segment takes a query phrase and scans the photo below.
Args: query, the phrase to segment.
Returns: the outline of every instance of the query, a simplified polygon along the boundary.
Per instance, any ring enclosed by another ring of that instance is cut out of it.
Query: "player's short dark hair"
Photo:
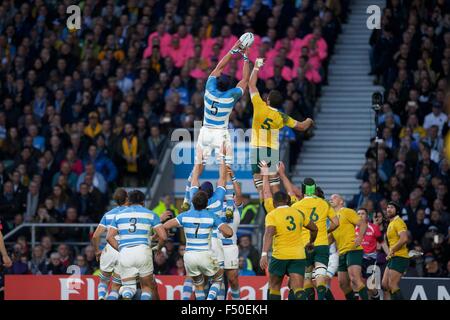
[[[144,193],[138,190],[134,190],[128,193],[128,199],[130,204],[143,204],[145,200],[145,197]]]
[[[270,106],[274,108],[278,109],[282,106],[283,102],[283,97],[279,90],[271,90],[269,93],[268,98]]]
[[[283,206],[286,205],[290,205],[290,198],[288,194],[282,191],[277,191],[273,196],[273,202],[275,207]]]
[[[113,200],[120,206],[125,204],[127,200],[128,196],[128,195],[125,189],[121,188],[118,188],[115,192],[113,196]]]
[[[223,92],[228,90],[229,86],[229,81],[227,79],[222,76],[217,78],[217,88],[218,90]]]
[[[193,204],[195,210],[202,210],[206,208],[208,204],[208,196],[206,192],[202,191],[198,191],[194,196],[192,200],[192,204]]]

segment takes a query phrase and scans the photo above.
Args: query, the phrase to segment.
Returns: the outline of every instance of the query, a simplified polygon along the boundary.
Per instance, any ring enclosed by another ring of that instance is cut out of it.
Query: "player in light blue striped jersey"
[[[113,198],[118,205],[104,214],[92,237],[91,243],[95,249],[97,259],[100,263],[100,281],[97,289],[98,295],[98,299],[101,300],[105,299],[107,294],[107,289],[112,276],[111,292],[117,292],[121,286],[121,282],[118,267],[118,260],[119,252],[110,246],[106,240],[106,234],[111,223],[115,216],[122,211],[126,207],[127,197],[128,197],[127,193],[124,189],[120,188],[114,192]],[[114,293],[110,296],[114,300]]]
[[[141,191],[135,190],[128,193],[129,206],[113,219],[107,235],[107,242],[114,248],[119,251],[119,261],[123,291],[122,296],[126,299],[132,299],[136,291],[133,285],[137,276],[139,276],[141,288],[141,300],[150,300],[152,296],[151,292],[156,291],[153,273],[153,262],[151,242],[152,229],[156,232],[159,241],[157,251],[162,248],[167,237],[167,233],[160,222],[160,218],[154,213],[144,207],[145,196]]]
[[[228,126],[230,115],[236,102],[242,97],[246,89],[250,75],[249,60],[247,56],[248,48],[243,52],[239,49],[240,41],[238,40],[231,49],[220,61],[216,67],[209,76],[205,86],[204,101],[204,114],[203,125],[200,130],[196,148],[200,147],[203,151],[203,160],[207,161],[213,151],[218,154],[224,143],[227,151],[226,160],[227,164],[231,164],[233,157],[233,152],[230,134],[228,130]],[[237,55],[242,55],[244,59],[243,72],[242,78],[234,88],[227,88],[227,84],[220,77],[223,71],[231,59]],[[189,192],[192,173],[187,182],[185,198],[183,202],[182,211],[189,209]]]
[[[208,295],[207,300],[213,300],[217,297],[223,278],[223,271],[219,266],[217,261],[213,256],[210,250],[210,246],[211,234],[214,229],[218,229],[222,233],[224,237],[231,237],[233,234],[233,229],[226,224],[214,213],[206,209],[208,204],[208,194],[204,191],[198,191],[192,198],[193,208],[179,215],[175,218],[170,220],[163,225],[166,230],[176,227],[183,227],[186,238],[186,251],[183,257],[187,274],[187,276],[191,277],[195,286],[195,292],[196,300],[205,300],[205,294],[204,290],[205,282],[210,277],[212,280]]]

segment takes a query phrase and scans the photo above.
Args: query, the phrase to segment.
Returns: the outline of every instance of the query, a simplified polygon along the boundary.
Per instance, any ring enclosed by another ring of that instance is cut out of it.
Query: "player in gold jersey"
[[[368,300],[368,292],[362,276],[362,268],[363,250],[361,243],[367,228],[367,224],[354,210],[344,207],[344,200],[339,194],[333,194],[330,200],[330,204],[334,209],[339,220],[339,226],[332,234],[332,238],[335,240],[339,254],[338,278],[340,287],[348,300],[355,300],[354,292],[357,292],[362,300]],[[357,237],[355,230],[356,225],[359,227],[359,233]]]
[[[277,109],[282,108],[283,98],[280,92],[276,90],[270,91],[267,99],[267,103],[263,101],[256,87],[259,69],[263,66],[263,58],[257,58],[249,80],[249,90],[253,106],[253,115],[251,145],[250,151],[253,176],[255,185],[262,200],[262,180],[258,164],[262,160],[267,162],[271,171],[270,184],[272,189],[272,193],[279,191],[280,180],[276,171],[276,165],[279,160],[279,130],[285,126],[292,128],[299,131],[305,131],[313,125],[313,121],[309,118],[302,122],[298,122]]]
[[[387,207],[387,215],[390,221],[387,230],[387,238],[389,247],[388,264],[385,270],[382,281],[382,286],[385,291],[388,291],[386,298],[390,295],[391,300],[404,300],[400,290],[399,285],[402,276],[409,266],[409,254],[406,244],[408,239],[407,232],[407,228],[406,224],[398,214],[402,210],[399,204],[391,200]]]
[[[305,197],[291,206],[298,210],[315,223],[318,228],[318,235],[314,243],[314,250],[306,252],[307,258],[307,263],[304,283],[305,291],[310,299],[314,299],[313,272],[315,276],[318,298],[320,300],[326,300],[327,284],[327,270],[329,259],[329,248],[328,233],[334,231],[339,225],[339,221],[333,209],[327,201],[321,198],[316,196],[317,188],[315,182],[312,178],[305,178],[302,187],[302,192]],[[302,237],[304,241],[309,238],[309,234],[308,230],[302,230]],[[329,230],[327,227],[327,220],[331,221]]]
[[[296,300],[306,300],[306,296],[303,288],[303,281],[305,270],[305,248],[311,250],[317,235],[317,227],[309,218],[294,208],[290,207],[290,198],[285,192],[279,191],[273,195],[273,201],[276,209],[267,214],[265,224],[265,232],[263,242],[263,246],[260,263],[261,268],[264,270],[269,266],[269,300],[281,300],[281,295],[280,291],[282,282],[285,275],[288,275],[290,279],[290,286],[293,291]],[[301,239],[301,232],[304,227],[310,230],[310,237],[306,243]],[[273,241],[273,250],[270,265],[268,263],[268,259],[267,255]]]

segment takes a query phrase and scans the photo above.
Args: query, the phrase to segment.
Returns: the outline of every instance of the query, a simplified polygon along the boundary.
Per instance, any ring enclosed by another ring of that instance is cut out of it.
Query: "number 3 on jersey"
[[[286,228],[290,231],[294,231],[296,229],[296,225],[293,217],[292,216],[288,216],[287,215],[286,220],[289,220],[289,224],[291,224]]]

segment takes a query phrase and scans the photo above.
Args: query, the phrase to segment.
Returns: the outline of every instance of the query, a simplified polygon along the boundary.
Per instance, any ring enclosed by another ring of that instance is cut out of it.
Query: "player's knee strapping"
[[[305,280],[312,280],[312,272],[305,272],[304,277]]]
[[[107,276],[106,276],[102,273],[99,274],[100,281],[105,283],[109,283],[110,279],[111,279],[111,275]]]
[[[280,184],[280,179],[277,175],[276,177],[273,177],[269,178],[269,182],[270,186],[275,186]]]

